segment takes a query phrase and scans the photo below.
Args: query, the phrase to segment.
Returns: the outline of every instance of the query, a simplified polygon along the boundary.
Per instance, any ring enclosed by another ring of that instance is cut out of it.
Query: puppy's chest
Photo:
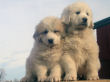
[[[70,50],[79,49],[85,51],[83,50],[88,50],[92,48],[92,46],[93,46],[91,42],[90,44],[88,39],[84,39],[76,37],[66,37],[64,41],[63,49],[66,50]]]
[[[47,49],[49,50],[42,51],[39,53],[39,57],[40,61],[42,61],[46,63],[49,63],[58,61],[61,55],[61,50],[59,49],[60,50],[56,49]]]
[[[68,37],[66,37],[64,41],[63,49],[66,50],[72,50],[76,48],[81,45],[83,45],[83,43],[82,43],[80,38]]]
[[[94,48],[95,45],[96,47],[96,43],[90,40],[84,40],[83,46],[83,50],[88,51],[89,51]]]

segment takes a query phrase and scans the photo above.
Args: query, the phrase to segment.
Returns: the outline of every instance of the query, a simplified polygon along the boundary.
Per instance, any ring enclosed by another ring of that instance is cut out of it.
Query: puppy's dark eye
[[[48,30],[46,30],[42,33],[45,34],[49,33],[48,32]]]
[[[58,33],[59,31],[58,30],[54,30],[54,33]]]
[[[77,15],[80,14],[80,11],[77,11],[76,13]]]
[[[89,16],[89,15],[88,11],[86,14]]]

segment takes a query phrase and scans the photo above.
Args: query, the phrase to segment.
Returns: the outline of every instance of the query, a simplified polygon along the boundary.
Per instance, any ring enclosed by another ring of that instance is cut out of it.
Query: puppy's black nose
[[[84,24],[85,23],[87,22],[87,18],[83,17],[85,18],[82,18]]]
[[[51,44],[53,44],[53,39],[48,39],[48,42]]]

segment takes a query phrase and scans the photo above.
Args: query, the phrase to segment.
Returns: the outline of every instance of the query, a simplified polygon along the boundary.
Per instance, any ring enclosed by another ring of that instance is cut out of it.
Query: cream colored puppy
[[[23,82],[31,82],[33,81],[33,77],[37,77],[37,80],[40,81],[46,81],[44,80],[51,81],[60,81],[61,77],[61,68],[59,64],[59,60],[62,53],[61,46],[61,36],[63,31],[63,27],[62,23],[59,18],[53,17],[47,17],[45,18],[37,25],[36,30],[34,34],[35,44],[34,42],[34,47],[33,47],[29,57],[28,58],[26,64],[26,73],[25,77],[20,81]]]
[[[78,2],[74,3],[65,8],[62,14],[61,18],[64,24],[65,24],[65,28],[66,36],[65,36],[63,49],[64,53],[62,59],[61,58],[61,63],[66,74],[64,78],[66,80],[77,80],[77,74],[83,75],[89,80],[95,80],[99,79],[98,72],[100,68],[99,55],[99,49],[96,41],[94,37],[93,30],[92,12],[88,5],[82,2]]]

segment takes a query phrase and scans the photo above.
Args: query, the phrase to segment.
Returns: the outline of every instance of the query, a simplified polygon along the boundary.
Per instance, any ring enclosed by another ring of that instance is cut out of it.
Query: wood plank
[[[99,80],[91,80],[87,81],[89,80],[85,80],[73,81],[60,81],[63,82],[110,82],[110,79],[103,79]],[[6,82],[15,82],[13,81],[3,81]],[[19,82],[19,81],[18,80],[18,82]]]
[[[85,80],[73,81],[61,81],[64,82],[110,82],[110,79],[104,79],[102,80],[89,80],[91,81]]]

